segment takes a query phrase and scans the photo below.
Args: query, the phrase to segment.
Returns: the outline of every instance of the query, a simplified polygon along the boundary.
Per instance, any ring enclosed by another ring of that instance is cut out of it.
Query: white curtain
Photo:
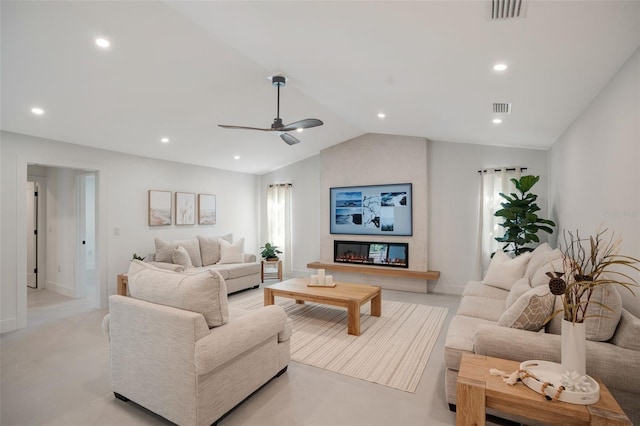
[[[507,194],[517,191],[510,179],[520,179],[522,168],[511,168],[489,169],[481,171],[479,223],[477,273],[478,279],[482,279],[490,262],[491,254],[502,247],[503,243],[499,243],[495,238],[504,236],[504,228],[498,225],[503,222],[503,218],[494,216],[495,212],[502,208],[500,204],[506,200],[499,196],[500,192]]]
[[[267,192],[267,234],[268,242],[279,247],[283,253],[279,256],[282,261],[283,270],[283,274],[290,275],[292,262],[291,243],[291,200],[292,184],[278,184],[276,185],[270,185]]]

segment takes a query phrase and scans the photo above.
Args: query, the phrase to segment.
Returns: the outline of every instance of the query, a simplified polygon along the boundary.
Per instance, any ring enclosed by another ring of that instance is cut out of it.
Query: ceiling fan
[[[277,87],[277,116],[272,123],[270,128],[260,128],[243,126],[225,125],[218,125],[221,127],[231,129],[260,130],[261,131],[278,132],[280,136],[287,144],[292,145],[299,143],[301,141],[286,132],[296,130],[310,128],[323,125],[322,120],[310,118],[298,121],[285,125],[284,126],[282,120],[279,116],[280,88],[285,86],[286,80],[284,76],[271,76],[272,85]]]

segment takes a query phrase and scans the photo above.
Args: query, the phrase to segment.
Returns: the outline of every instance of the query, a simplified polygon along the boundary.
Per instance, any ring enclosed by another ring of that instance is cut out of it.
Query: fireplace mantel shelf
[[[333,263],[327,263],[313,262],[307,264],[307,268],[314,269],[319,269],[332,270],[341,272],[356,273],[375,275],[390,276],[406,278],[410,278],[432,280],[437,280],[440,275],[440,271],[426,271],[412,270],[401,268],[396,268],[380,267],[368,265],[339,264]]]

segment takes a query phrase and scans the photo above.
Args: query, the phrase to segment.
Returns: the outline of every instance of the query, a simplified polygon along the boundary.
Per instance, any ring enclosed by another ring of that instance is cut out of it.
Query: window
[[[267,234],[268,242],[278,247],[283,252],[281,256],[284,274],[289,275],[291,271],[291,196],[292,184],[278,184],[276,185],[270,185],[267,192]]]

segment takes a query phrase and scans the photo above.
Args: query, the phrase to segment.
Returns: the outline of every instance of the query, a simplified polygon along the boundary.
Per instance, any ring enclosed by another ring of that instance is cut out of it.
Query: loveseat
[[[228,306],[225,281],[218,272],[206,270],[198,273],[185,274],[161,269],[138,261],[132,261],[129,271],[129,286],[131,297],[115,295],[109,297],[109,314],[103,319],[102,329],[109,338],[112,387],[115,397],[126,402],[130,400],[179,425],[210,425],[273,378],[279,376],[286,370],[290,357],[291,322],[280,306],[269,306],[250,311],[235,309]]]
[[[562,270],[562,253],[544,244],[539,246],[532,252],[510,259],[500,251],[496,253],[482,282],[472,281],[465,286],[459,308],[448,328],[445,344],[445,385],[446,397],[451,409],[455,409],[456,399],[456,382],[462,354],[466,352],[519,361],[534,360],[560,361],[560,335],[562,315],[557,315],[545,325],[545,320],[562,307],[561,297],[550,294],[546,272]],[[600,379],[606,385],[632,422],[640,425],[640,320],[623,308],[621,296],[615,286],[598,286],[592,297],[587,314],[595,316],[586,320],[586,360],[587,374]],[[612,311],[604,310],[598,303],[608,306]]]
[[[204,270],[215,270],[221,274],[226,283],[228,293],[232,293],[249,288],[258,287],[261,282],[261,265],[255,255],[244,253],[244,238],[240,238],[234,242],[232,233],[219,237],[200,235],[188,239],[168,241],[160,238],[155,238],[155,252],[149,254],[144,260],[155,266],[164,269],[180,272],[198,273]]]

